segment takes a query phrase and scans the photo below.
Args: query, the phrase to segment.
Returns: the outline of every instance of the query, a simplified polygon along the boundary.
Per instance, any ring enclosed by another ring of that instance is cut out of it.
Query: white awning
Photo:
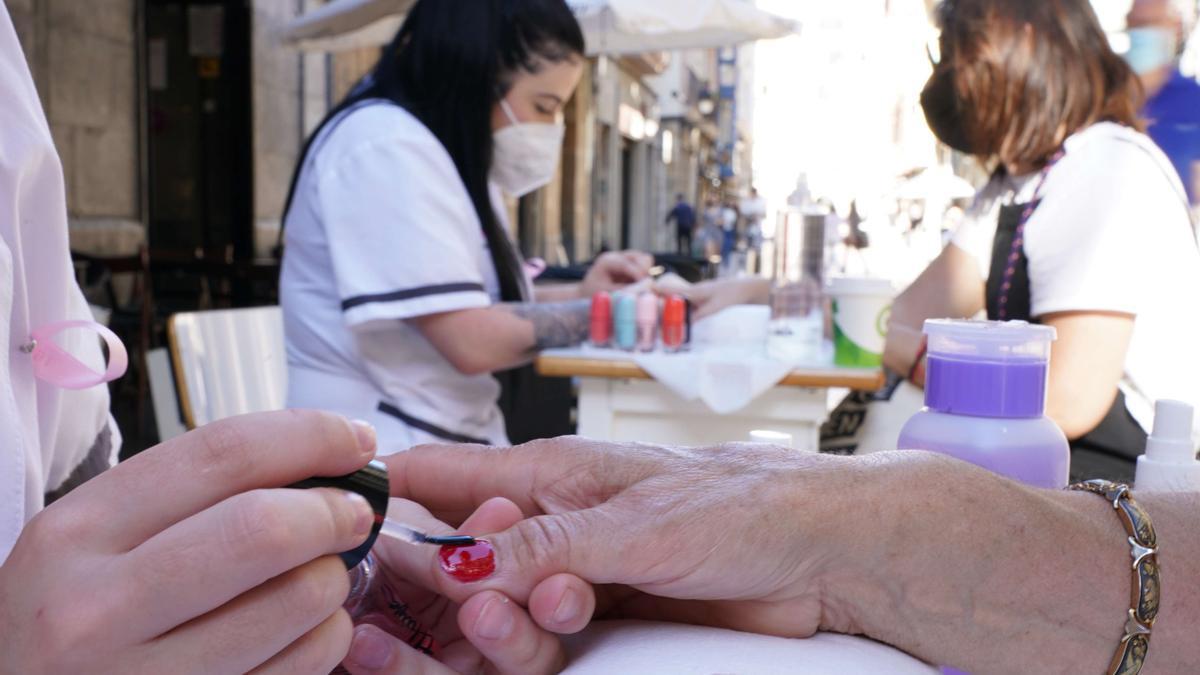
[[[577,16],[584,31],[589,55],[615,55],[686,49],[731,46],[755,40],[783,37],[799,30],[796,23],[758,9],[747,0],[567,0]],[[282,43],[311,51],[336,51],[386,44],[395,33],[404,14],[416,0],[334,0],[327,5],[294,20],[286,26],[281,36]]]
[[[294,19],[285,26],[280,37],[283,44],[308,51],[336,52],[383,45],[391,41],[400,26],[404,15],[416,0],[332,0],[328,4]]]
[[[799,26],[793,21],[762,11],[746,0],[568,0],[584,29],[589,55],[605,54],[614,55],[701,48],[714,48],[732,46],[761,39],[779,38],[798,32]]]
[[[938,165],[924,170],[912,178],[905,181],[900,185],[896,195],[900,199],[915,200],[919,199],[934,200],[942,199],[947,200],[968,199],[974,197],[976,193],[975,187],[965,179],[955,174],[948,166]]]

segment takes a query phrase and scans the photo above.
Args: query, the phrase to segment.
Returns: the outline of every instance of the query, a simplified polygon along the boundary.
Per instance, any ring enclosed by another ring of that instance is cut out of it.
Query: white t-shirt
[[[1041,202],[1026,225],[1024,249],[1028,262],[1033,317],[1068,311],[1108,311],[1136,315],[1135,326],[1125,363],[1122,385],[1129,411],[1146,431],[1153,427],[1153,402],[1160,399],[1185,400],[1200,409],[1200,249],[1188,215],[1183,188],[1170,162],[1147,136],[1115,123],[1098,123],[1066,140],[1066,155],[1050,170],[1041,194]],[[977,258],[983,279],[988,276],[1000,205],[1030,202],[1038,180],[1036,175],[994,182],[985,188],[955,234],[953,243]]]
[[[43,507],[44,493],[57,490],[85,458],[108,422],[108,387],[100,386],[78,391],[66,390],[34,379],[31,355],[19,351],[37,327],[64,320],[92,319],[86,303],[75,281],[68,245],[66,199],[62,167],[23,54],[4,3],[0,2],[0,119],[0,564],[4,561],[24,525]],[[69,330],[56,340],[60,346],[95,370],[103,371],[103,355],[93,333]],[[121,443],[113,425],[113,454]]]
[[[465,375],[456,370],[416,328],[404,320],[431,314],[489,306],[500,299],[497,277],[479,218],[448,152],[428,129],[404,109],[387,101],[372,101],[355,108],[327,126],[302,170],[286,225],[286,248],[280,285],[289,369],[288,406],[325,409],[376,424],[382,454],[396,453],[420,443],[453,442],[507,443],[503,418],[497,404],[499,385],[491,375]]]

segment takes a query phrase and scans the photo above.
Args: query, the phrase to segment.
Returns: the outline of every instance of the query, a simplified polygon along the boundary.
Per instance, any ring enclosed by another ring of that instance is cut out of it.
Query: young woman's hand
[[[559,575],[541,586],[540,599],[527,610],[499,591],[489,590],[468,596],[461,605],[436,592],[437,582],[431,561],[438,549],[428,546],[416,547],[383,539],[375,546],[388,596],[395,619],[406,622],[401,635],[392,635],[371,624],[357,626],[352,649],[343,665],[354,675],[481,673],[529,675],[557,672],[563,667],[564,653],[555,633],[572,633],[584,628],[592,613],[594,601],[589,584],[572,575]],[[524,518],[520,509],[510,500],[498,498],[484,502],[458,529],[458,533],[478,536],[508,529]],[[397,499],[389,505],[389,516],[425,531],[442,534],[454,531],[413,502]],[[419,652],[408,645],[432,642],[436,658]],[[564,594],[579,600],[563,614],[556,614]]]
[[[84,484],[30,520],[0,572],[0,671],[27,673],[76,672],[327,672],[344,658],[353,632],[348,615],[341,609],[349,589],[347,570],[335,554],[360,545],[370,531],[374,516],[366,500],[340,491],[272,489],[310,477],[343,475],[363,467],[375,455],[375,432],[334,415],[297,411],[254,415],[214,423],[147,451]]]
[[[691,302],[695,308],[694,318],[698,320],[717,313],[731,306],[747,304],[765,304],[769,301],[770,289],[770,281],[762,278],[749,278],[745,279],[717,280],[703,282],[685,287],[674,285],[667,287],[655,287],[659,293],[673,293],[681,295]]]
[[[654,264],[653,256],[639,251],[621,251],[601,254],[594,262],[579,287],[580,298],[590,299],[595,293],[618,290],[648,278],[650,271]]]

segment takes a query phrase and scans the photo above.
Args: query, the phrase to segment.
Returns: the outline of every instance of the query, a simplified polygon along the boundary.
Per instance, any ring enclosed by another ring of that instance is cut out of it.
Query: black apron
[[[1097,427],[1087,434],[1071,443],[1071,481],[1099,478],[1120,482],[1133,483],[1136,460],[1145,450],[1147,434],[1127,410],[1124,393],[1119,391],[1110,409]],[[995,236],[986,292],[988,319],[998,319],[1003,279],[1017,229],[1026,205],[1018,204],[1002,207]],[[1016,264],[1007,303],[1007,319],[1033,321],[1031,314],[1031,297],[1027,258],[1022,248]]]

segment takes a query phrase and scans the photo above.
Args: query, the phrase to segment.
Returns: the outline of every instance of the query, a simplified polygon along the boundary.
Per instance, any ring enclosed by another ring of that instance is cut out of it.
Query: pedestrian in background
[[[722,228],[722,208],[717,198],[709,196],[706,200],[702,220],[699,247],[706,258],[718,254],[720,245]]]
[[[1127,19],[1130,48],[1125,57],[1141,80],[1147,99],[1142,115],[1148,124],[1147,133],[1168,156],[1182,179],[1193,209],[1200,207],[1200,85],[1195,78],[1182,74],[1179,61],[1191,29],[1195,25],[1196,10],[1192,0],[1135,0]]]
[[[693,233],[696,223],[696,217],[694,209],[687,202],[684,194],[680,193],[676,197],[676,204],[666,217],[666,224],[670,225],[673,220],[676,228],[677,245],[679,254],[685,256],[692,256],[692,249]]]
[[[738,231],[738,224],[740,217],[736,202],[730,197],[725,202],[720,214],[721,236],[721,256],[723,260],[728,260],[736,247]]]

